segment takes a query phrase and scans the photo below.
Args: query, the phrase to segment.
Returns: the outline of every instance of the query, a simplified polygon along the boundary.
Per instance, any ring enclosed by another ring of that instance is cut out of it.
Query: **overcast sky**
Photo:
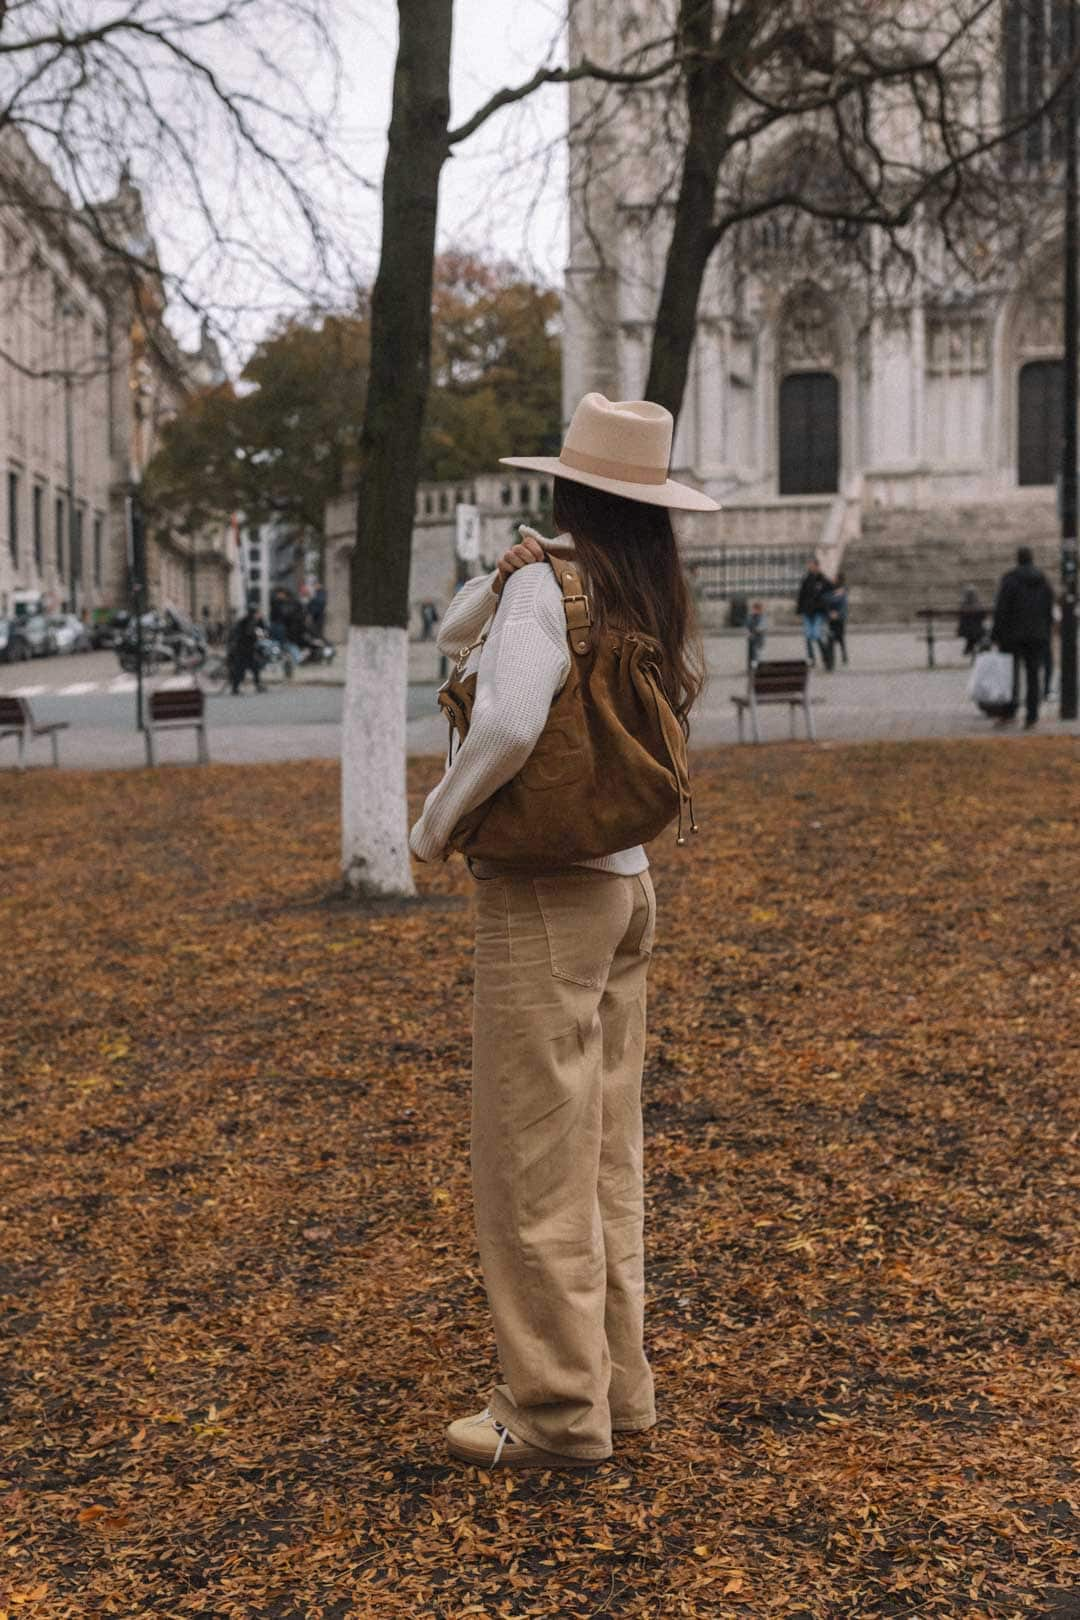
[[[444,172],[441,200],[442,243],[463,241],[496,246],[513,256],[532,260],[552,278],[561,277],[565,255],[564,167],[559,149],[566,124],[566,91],[561,87],[548,87],[515,109],[508,109],[457,152]],[[546,60],[562,60],[565,0],[456,0],[452,68],[452,123],[459,123],[501,86],[523,82]],[[353,40],[357,41],[349,91],[363,116],[357,119],[356,146],[369,173],[381,172],[390,104],[396,35],[396,8],[391,0],[353,0],[351,24],[343,21],[343,47],[348,58]],[[371,225],[373,245],[377,226],[373,216]]]

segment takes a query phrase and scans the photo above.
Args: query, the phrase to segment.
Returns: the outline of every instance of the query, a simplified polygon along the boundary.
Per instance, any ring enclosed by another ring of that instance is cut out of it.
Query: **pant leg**
[[[1040,694],[1040,683],[1043,671],[1043,648],[1038,644],[1025,644],[1022,653],[1023,662],[1025,667],[1025,697],[1026,719],[1030,724],[1038,720]]]
[[[805,614],[802,616],[807,662],[813,666],[814,662],[814,648],[815,636],[813,615]]]
[[[500,878],[478,886],[474,1016],[472,1163],[477,1239],[504,1381],[488,1397],[493,1413],[519,1437],[545,1449],[581,1458],[601,1459],[611,1452],[610,1359],[605,1332],[606,1260],[598,1186],[603,1138],[603,1034],[599,1011],[611,965],[632,921],[635,904],[631,879],[586,872],[533,879]]]
[[[605,1329],[611,1368],[608,1396],[613,1430],[636,1430],[650,1427],[656,1420],[653,1376],[643,1348],[644,1312],[644,1205],[641,1088],[646,1026],[646,980],[655,929],[655,896],[648,871],[629,881],[636,887],[631,925],[617,951],[599,1007],[603,1038],[603,1120],[599,1188],[606,1263]]]

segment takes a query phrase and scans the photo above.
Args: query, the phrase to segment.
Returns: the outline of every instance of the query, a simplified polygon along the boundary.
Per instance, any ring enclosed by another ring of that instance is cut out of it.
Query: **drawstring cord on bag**
[[[670,735],[670,725],[673,718],[669,707],[662,701],[654,666],[642,666],[644,670],[652,669],[654,673],[650,683],[656,709],[659,727],[667,752],[672,771],[676,779],[679,798],[676,843],[676,847],[685,847],[686,840],[683,834],[683,809],[685,800],[689,807],[690,829],[694,835],[700,831],[694,813],[692,793],[690,789],[688,769],[683,767],[679,757],[681,751],[673,747]]]

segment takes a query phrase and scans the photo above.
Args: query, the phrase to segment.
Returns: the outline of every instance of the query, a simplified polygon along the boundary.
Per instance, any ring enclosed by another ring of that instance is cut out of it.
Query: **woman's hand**
[[[532,563],[545,561],[544,549],[537,540],[530,535],[526,536],[504,553],[497,562],[497,575],[492,587],[495,594],[499,594],[505,582],[513,572]]]

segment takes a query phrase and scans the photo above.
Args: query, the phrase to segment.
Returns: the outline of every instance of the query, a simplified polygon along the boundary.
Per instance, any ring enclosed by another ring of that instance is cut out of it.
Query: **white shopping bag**
[[[968,686],[968,695],[983,712],[991,712],[1011,708],[1013,701],[1013,683],[1014,665],[1012,655],[993,650],[979,653],[975,659]]]

